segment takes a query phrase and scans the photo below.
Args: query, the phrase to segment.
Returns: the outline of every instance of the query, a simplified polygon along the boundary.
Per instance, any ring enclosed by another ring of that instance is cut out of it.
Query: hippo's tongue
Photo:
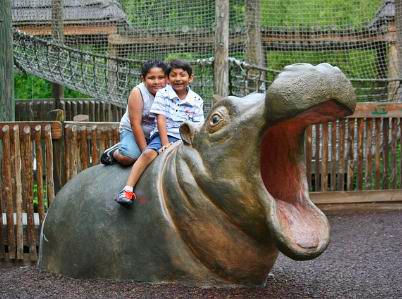
[[[310,201],[307,182],[305,175],[304,146],[304,130],[309,124],[332,120],[345,115],[345,108],[332,101],[328,101],[307,111],[292,119],[283,121],[270,127],[264,135],[261,147],[261,174],[266,188],[273,198],[272,204],[269,208],[269,224],[272,230],[279,249],[289,257],[300,260],[314,258],[323,252],[329,243],[329,226],[326,216]]]

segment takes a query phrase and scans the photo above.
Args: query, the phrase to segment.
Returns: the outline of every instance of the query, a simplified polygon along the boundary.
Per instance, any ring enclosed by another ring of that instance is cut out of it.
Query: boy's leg
[[[123,190],[117,195],[116,201],[120,204],[127,206],[132,205],[136,197],[133,191],[134,187],[137,183],[142,174],[148,166],[158,155],[158,150],[162,147],[159,135],[154,135],[151,140],[147,148],[136,161],[133,166],[127,181],[127,183]]]
[[[156,158],[158,154],[154,150],[150,149],[146,149],[135,162],[132,168],[129,176],[126,185],[131,186],[135,186],[139,179],[142,174],[150,163]]]
[[[156,158],[158,154],[154,150],[150,149],[146,149],[141,155],[135,162],[132,168],[125,187],[122,191],[120,191],[116,198],[116,202],[124,206],[131,206],[136,198],[136,196],[133,190],[134,187],[138,181],[142,174],[151,162]]]

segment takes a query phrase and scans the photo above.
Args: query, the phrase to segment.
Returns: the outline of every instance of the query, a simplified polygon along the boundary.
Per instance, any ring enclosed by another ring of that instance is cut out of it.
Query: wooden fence
[[[8,123],[0,122],[0,183],[1,189],[0,196],[0,259],[15,260],[36,261],[39,242],[39,231],[47,210],[51,204],[57,190],[76,174],[88,167],[98,164],[100,154],[106,148],[118,141],[118,123],[80,123],[51,121],[53,122],[18,122]]]
[[[66,99],[61,101],[59,109],[64,110],[65,121],[72,121],[74,116],[81,114],[88,115],[91,122],[118,122],[125,112],[125,108],[119,107],[107,102],[98,100],[82,99]],[[56,109],[54,99],[36,99],[34,100],[17,100],[15,110],[15,121],[40,121],[47,120],[49,111]]]
[[[384,105],[364,104],[357,107],[356,111],[351,117],[333,122],[311,126],[306,131],[306,141],[305,145],[306,159],[306,172],[310,191],[352,191],[375,190],[402,189],[402,176],[400,170],[402,166],[401,152],[402,136],[402,104]]]
[[[99,163],[99,158],[104,149],[119,141],[118,122],[95,123],[91,122],[65,122],[49,121],[47,122],[24,122],[0,123],[0,174],[0,258],[15,260],[35,261],[37,257],[39,229],[48,208],[60,187],[82,170]],[[402,143],[402,104],[391,106],[360,105],[352,117],[321,125],[313,126],[307,129],[305,146],[307,178],[313,201],[323,205],[337,203],[367,203],[392,201],[402,203],[401,147]],[[357,199],[356,194],[362,194]]]
[[[62,138],[62,124],[57,122],[48,123],[44,122],[27,122],[25,123],[0,123],[1,159],[1,178],[0,183],[1,187],[0,212],[0,258],[35,261],[37,257],[38,235],[38,226],[43,222],[47,206],[51,204],[55,194],[54,190],[53,175],[47,175],[53,173],[53,145],[52,138]]]

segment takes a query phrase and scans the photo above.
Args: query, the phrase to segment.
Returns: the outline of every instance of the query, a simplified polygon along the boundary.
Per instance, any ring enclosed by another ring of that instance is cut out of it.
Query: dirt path
[[[263,288],[236,288],[224,289],[187,287],[173,284],[157,285],[129,282],[115,282],[104,280],[77,280],[47,273],[39,273],[34,266],[20,266],[0,263],[0,298],[302,298],[402,298],[402,211],[356,214],[340,216],[330,216],[332,239],[330,246],[324,254],[315,260],[303,262],[296,262],[281,255],[267,280],[267,286]]]

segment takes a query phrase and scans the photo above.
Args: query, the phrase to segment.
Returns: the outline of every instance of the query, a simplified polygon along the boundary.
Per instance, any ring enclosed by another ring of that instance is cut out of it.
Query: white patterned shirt
[[[193,123],[197,125],[201,124],[204,120],[203,109],[203,102],[202,98],[188,87],[188,92],[186,96],[183,100],[180,100],[173,88],[169,85],[158,91],[153,102],[150,112],[157,115],[165,115],[166,121],[167,135],[181,139],[179,131],[179,128],[182,123],[187,122]],[[157,124],[151,134],[152,135],[158,132]]]

